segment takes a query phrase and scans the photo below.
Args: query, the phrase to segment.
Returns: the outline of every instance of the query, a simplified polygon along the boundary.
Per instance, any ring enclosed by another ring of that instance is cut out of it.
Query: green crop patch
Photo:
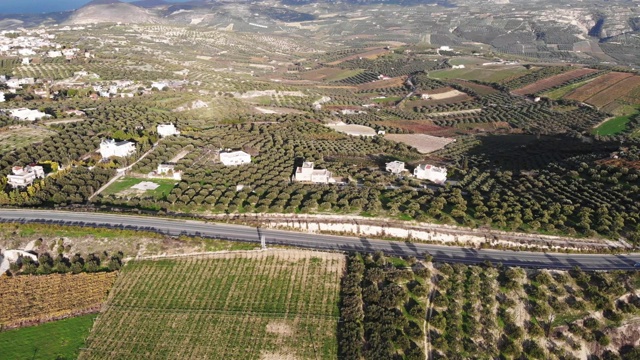
[[[221,254],[203,258],[164,259],[159,261],[132,261],[126,266],[113,289],[105,310],[100,316],[87,342],[87,349],[81,353],[80,359],[131,359],[143,356],[148,359],[185,358],[229,359],[292,358],[308,358],[337,359],[336,330],[339,316],[338,296],[344,265],[344,255],[299,251],[270,251]]]
[[[0,348],[2,349],[1,356],[4,359],[12,359],[16,360],[31,359],[35,360],[40,359],[46,360],[57,359],[67,359],[69,360],[77,358],[80,349],[84,344],[84,340],[89,333],[96,315],[92,314],[46,323],[41,325],[3,332],[0,332]]]

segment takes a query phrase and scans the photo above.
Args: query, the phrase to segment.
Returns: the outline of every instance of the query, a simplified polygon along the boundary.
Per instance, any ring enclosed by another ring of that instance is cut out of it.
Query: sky
[[[91,1],[92,0],[0,0],[0,14],[32,13],[40,13],[49,12],[66,11],[76,9]],[[169,2],[183,2],[187,0],[172,0]],[[126,2],[130,2],[134,0],[120,0]]]

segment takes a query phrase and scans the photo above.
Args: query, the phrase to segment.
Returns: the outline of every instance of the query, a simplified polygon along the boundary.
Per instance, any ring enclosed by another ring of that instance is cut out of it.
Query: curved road
[[[0,209],[0,222],[30,222],[91,227],[101,227],[151,231],[175,236],[179,235],[198,236],[237,241],[260,242],[260,236],[265,236],[267,244],[285,245],[322,250],[371,252],[380,250],[393,255],[422,257],[425,252],[429,252],[436,261],[467,263],[471,264],[489,261],[506,265],[538,268],[542,267],[546,268],[567,269],[577,266],[587,270],[624,270],[639,269],[633,266],[640,261],[640,253],[619,255],[601,254],[573,254],[511,251],[476,249],[418,243],[378,240],[362,238],[314,234],[266,229],[259,229],[246,226],[212,223],[200,221],[170,219],[166,218],[94,213],[82,213],[47,210]]]

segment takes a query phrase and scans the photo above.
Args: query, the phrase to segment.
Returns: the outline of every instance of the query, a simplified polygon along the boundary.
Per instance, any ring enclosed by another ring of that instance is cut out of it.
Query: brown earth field
[[[381,121],[375,123],[382,125],[400,128],[412,131],[417,134],[425,134],[442,137],[455,137],[455,136],[468,133],[467,131],[450,127],[444,127],[438,126],[427,120],[403,120],[401,121]]]
[[[640,85],[640,76],[630,76],[610,87],[596,94],[584,102],[595,106],[601,108],[615,101],[623,98]],[[636,98],[634,103],[638,101]]]
[[[357,86],[358,90],[362,91],[385,88],[390,88],[402,86],[404,84],[406,77],[398,77],[385,80],[381,80],[363,84]]]
[[[322,67],[322,68],[312,70],[300,73],[300,76],[302,79],[314,81],[321,81],[325,79],[336,75],[339,73],[344,71],[343,69]]]
[[[594,69],[583,68],[573,70],[547,78],[540,80],[528,85],[514,91],[512,92],[518,95],[533,94],[562,84],[573,79],[575,79],[585,75],[594,73],[598,71]]]
[[[622,104],[631,104],[633,105],[640,104],[640,76],[630,76],[614,85],[616,87],[610,87],[596,94],[585,101],[585,102],[601,108],[615,102]]]
[[[451,81],[460,85],[468,88],[474,90],[477,94],[481,96],[493,94],[498,92],[499,91],[489,86],[474,83],[469,81],[461,80],[451,80]]]
[[[360,58],[360,57],[368,59],[374,59],[378,57],[383,54],[387,53],[390,51],[383,48],[372,48],[365,52],[354,54],[338,60],[326,64],[331,66],[337,65],[343,62]]]
[[[628,73],[613,72],[603,75],[571,92],[565,98],[570,100],[574,100],[583,102],[595,95],[610,87],[633,75]]]

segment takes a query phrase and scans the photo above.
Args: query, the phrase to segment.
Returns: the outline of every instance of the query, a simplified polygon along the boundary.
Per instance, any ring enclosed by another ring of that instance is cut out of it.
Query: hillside
[[[103,23],[113,22],[128,23],[159,23],[160,19],[151,11],[126,3],[117,2],[112,2],[108,0],[102,0],[98,2],[93,2],[79,9],[72,14],[65,23],[68,24],[80,24]]]

